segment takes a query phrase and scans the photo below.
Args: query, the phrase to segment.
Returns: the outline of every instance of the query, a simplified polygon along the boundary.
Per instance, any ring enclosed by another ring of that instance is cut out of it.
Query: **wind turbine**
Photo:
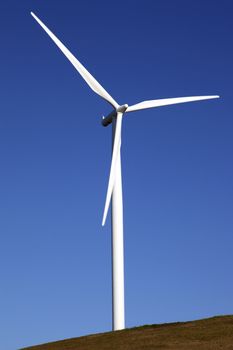
[[[112,203],[112,326],[113,330],[125,329],[124,298],[124,256],[123,233],[123,209],[122,188],[121,165],[121,139],[122,119],[125,113],[151,108],[181,103],[219,98],[217,95],[209,96],[204,96],[182,97],[144,101],[131,106],[118,104],[109,94],[74,56],[62,43],[45,25],[32,11],[31,14],[73,65],[93,91],[99,95],[109,103],[114,109],[107,117],[103,117],[101,125],[106,126],[112,123],[112,158],[106,198],[102,223],[102,226],[104,226],[111,201]]]

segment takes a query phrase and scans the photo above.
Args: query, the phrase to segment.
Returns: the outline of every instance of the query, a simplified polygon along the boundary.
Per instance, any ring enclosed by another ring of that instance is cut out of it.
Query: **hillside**
[[[28,350],[117,350],[150,350],[154,349],[159,350],[220,350],[233,350],[233,315],[229,316],[220,316],[196,321],[175,323],[154,325],[149,325],[128,329],[121,331],[90,335],[77,338],[68,339],[60,341],[24,348]]]

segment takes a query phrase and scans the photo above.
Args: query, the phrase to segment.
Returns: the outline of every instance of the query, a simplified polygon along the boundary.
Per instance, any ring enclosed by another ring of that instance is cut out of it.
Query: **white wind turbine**
[[[219,98],[219,96],[204,96],[184,97],[161,99],[146,101],[130,106],[126,104],[120,106],[85,68],[51,31],[45,25],[32,11],[31,14],[60,49],[80,74],[93,91],[109,102],[114,109],[109,115],[102,120],[102,125],[106,126],[112,123],[113,132],[112,135],[112,156],[109,180],[103,217],[102,224],[104,227],[111,199],[112,201],[112,326],[113,330],[125,329],[124,300],[124,257],[123,234],[123,210],[122,189],[121,166],[121,156],[120,152],[121,146],[121,138],[122,118],[125,113],[156,107],[188,102],[211,99]]]

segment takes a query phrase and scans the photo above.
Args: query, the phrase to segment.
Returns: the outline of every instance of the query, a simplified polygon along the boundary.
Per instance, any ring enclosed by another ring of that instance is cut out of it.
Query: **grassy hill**
[[[211,318],[196,321],[154,325],[149,325],[128,329],[121,331],[111,332],[91,335],[75,338],[29,347],[24,349],[31,350],[117,350],[169,350],[229,350],[233,350],[233,316],[219,316]]]

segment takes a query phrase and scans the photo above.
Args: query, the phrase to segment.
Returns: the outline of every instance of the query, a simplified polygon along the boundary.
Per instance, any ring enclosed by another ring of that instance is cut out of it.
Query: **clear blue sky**
[[[221,99],[153,109],[129,114],[123,121],[123,139],[122,143],[125,235],[126,327],[146,324],[189,320],[222,314],[233,314],[232,248],[233,244],[233,105],[232,88],[233,66],[233,39],[232,1],[173,1],[155,0],[145,1],[12,1],[0,4],[1,80],[0,133],[0,349],[9,350],[55,340],[111,330],[111,245],[109,216],[105,229],[101,225],[110,162],[111,128],[103,128],[100,124],[101,116],[110,112],[109,105],[93,93],[68,61],[30,15],[33,10],[77,57],[118,102],[132,104],[148,99],[211,94],[221,94]]]

